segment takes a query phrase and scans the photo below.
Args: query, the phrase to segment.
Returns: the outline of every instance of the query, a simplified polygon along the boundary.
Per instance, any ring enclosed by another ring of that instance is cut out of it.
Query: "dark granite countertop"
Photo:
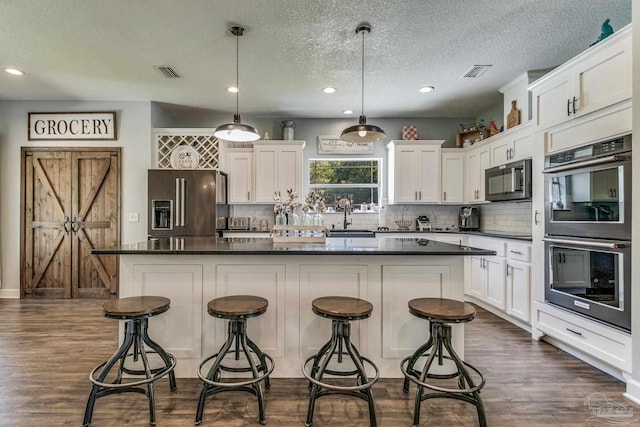
[[[377,237],[384,237],[385,234],[393,233],[398,234],[417,234],[424,235],[428,240],[428,235],[432,233],[445,233],[460,234],[484,236],[526,241],[532,241],[532,237],[531,234],[514,233],[495,231],[463,231],[452,229],[434,229],[430,231],[406,230],[373,230]],[[269,232],[252,230],[225,230],[224,233],[230,235],[234,233],[260,233],[264,234]],[[340,232],[344,230],[336,230]]]
[[[434,233],[444,233],[457,234],[474,235],[519,240],[528,241],[532,241],[532,237],[531,234],[514,233],[494,231],[463,231],[452,229],[434,229],[430,231],[406,230],[375,230],[376,236],[384,237],[385,233],[416,234],[428,236],[428,235]]]
[[[432,255],[495,255],[494,251],[432,241],[427,239],[407,238],[329,238],[324,244],[318,243],[273,243],[271,239],[259,238],[183,237],[185,238],[162,238],[111,248],[101,248],[90,250],[93,255],[207,255],[211,254],[218,255],[420,255],[425,256]]]

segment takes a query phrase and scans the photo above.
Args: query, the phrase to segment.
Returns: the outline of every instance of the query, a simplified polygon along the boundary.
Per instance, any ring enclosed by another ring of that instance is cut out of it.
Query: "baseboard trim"
[[[504,312],[486,303],[471,295],[466,295],[465,293],[464,299],[466,302],[470,302],[479,306],[484,309],[524,330],[529,333],[533,332],[532,331],[531,325],[527,323],[515,318]]]
[[[20,296],[20,290],[18,289],[0,289],[0,299],[18,299]]]
[[[624,373],[621,369],[614,367],[599,359],[591,356],[591,355],[560,340],[548,335],[543,335],[542,340],[586,363],[619,380],[623,382],[627,382]]]
[[[636,381],[636,380],[625,375],[626,385],[626,392],[622,395],[626,398],[640,405],[640,382]]]

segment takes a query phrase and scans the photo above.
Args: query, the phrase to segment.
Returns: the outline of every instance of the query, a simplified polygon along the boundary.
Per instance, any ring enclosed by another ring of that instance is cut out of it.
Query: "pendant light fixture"
[[[356,28],[356,34],[362,34],[362,97],[361,104],[362,108],[360,117],[359,118],[359,124],[346,128],[341,135],[341,140],[349,142],[372,142],[379,141],[385,138],[386,135],[383,129],[377,126],[366,123],[366,117],[364,113],[364,41],[365,33],[368,34],[371,30],[371,26],[363,23]]]
[[[248,142],[258,140],[260,136],[257,130],[252,126],[242,123],[239,111],[238,90],[236,93],[236,112],[234,115],[233,123],[228,123],[218,126],[214,132],[215,137],[223,140],[237,142]],[[243,35],[245,30],[242,26],[234,25],[229,28],[230,32],[236,37],[236,88],[239,88],[238,80],[239,70],[239,38]]]

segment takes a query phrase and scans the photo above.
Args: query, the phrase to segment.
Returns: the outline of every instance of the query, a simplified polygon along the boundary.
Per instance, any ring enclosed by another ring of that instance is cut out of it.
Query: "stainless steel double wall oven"
[[[631,327],[631,134],[550,155],[545,158],[545,279],[546,283],[545,297],[548,302],[626,330]]]

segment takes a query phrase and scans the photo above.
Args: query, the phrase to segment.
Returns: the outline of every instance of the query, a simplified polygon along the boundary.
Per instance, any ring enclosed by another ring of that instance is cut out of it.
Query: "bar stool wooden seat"
[[[120,347],[109,360],[99,365],[90,373],[89,378],[93,385],[88,399],[83,422],[83,426],[89,426],[92,418],[95,402],[99,398],[112,394],[131,392],[141,393],[147,395],[149,402],[150,424],[155,425],[155,413],[154,382],[168,374],[171,392],[176,391],[176,383],[174,371],[176,360],[174,356],[168,353],[158,344],[151,339],[148,334],[148,318],[163,313],[170,308],[170,299],[158,296],[138,296],[107,301],[102,306],[105,317],[120,320],[125,320],[124,329],[124,339]],[[160,366],[152,367],[149,361],[149,355],[157,355],[162,362]],[[135,376],[144,376],[144,379],[123,382],[123,374]],[[126,366],[140,361],[142,366]],[[117,363],[117,368],[110,374]],[[115,376],[110,380],[106,379]]]
[[[415,316],[429,321],[431,335],[426,343],[421,346],[410,356],[401,361],[401,369],[405,377],[403,389],[405,393],[409,393],[409,381],[417,384],[413,421],[413,427],[419,427],[420,407],[422,401],[432,398],[447,398],[459,400],[472,404],[476,407],[481,427],[487,427],[486,417],[480,391],[485,384],[485,379],[482,373],[475,367],[468,363],[461,360],[454,350],[451,341],[452,336],[450,323],[464,323],[473,320],[475,316],[475,308],[470,304],[455,300],[435,298],[420,298],[411,300],[408,304],[410,313]],[[455,372],[449,373],[437,373],[429,372],[435,360],[442,367],[445,359],[452,361],[455,366]],[[457,388],[439,386],[432,383],[426,383],[428,379],[441,380],[457,379]],[[427,358],[421,370],[416,369],[415,364],[423,357]],[[480,380],[477,386],[469,371],[474,371],[476,378]],[[424,393],[425,388],[435,391],[432,393]]]
[[[315,314],[332,320],[332,335],[330,340],[322,346],[318,353],[307,359],[302,368],[303,375],[310,381],[311,392],[308,409],[306,427],[312,427],[315,404],[317,399],[327,394],[340,394],[353,396],[364,400],[368,403],[370,420],[370,426],[375,427],[377,423],[374,400],[371,390],[372,385],[379,379],[379,371],[376,365],[369,359],[361,355],[350,339],[350,321],[365,319],[371,315],[373,308],[372,304],[362,299],[348,297],[328,296],[313,300],[312,309]],[[324,378],[325,374],[343,377],[355,376],[356,384],[352,386],[345,386],[330,384]],[[337,362],[342,364],[345,351],[354,366],[348,370],[338,370],[328,367],[332,358],[337,355]],[[365,364],[371,366],[375,371],[374,377],[370,379],[365,370]],[[313,361],[310,371],[307,366]],[[348,420],[343,420],[343,423],[348,424]]]
[[[260,424],[266,424],[264,405],[264,397],[261,383],[264,381],[266,389],[270,388],[269,376],[274,368],[274,363],[272,358],[261,350],[253,341],[248,338],[246,325],[247,319],[259,316],[266,312],[268,305],[268,301],[262,297],[246,295],[237,295],[218,298],[210,301],[207,306],[208,312],[211,316],[228,320],[228,338],[219,351],[203,360],[198,370],[198,375],[203,382],[196,414],[195,425],[202,423],[205,402],[207,397],[226,391],[244,391],[257,395],[259,414],[258,420]],[[244,355],[247,366],[228,366],[223,364],[225,358],[229,353],[233,354],[236,361],[240,360],[240,354]],[[222,371],[235,373],[244,372],[251,372],[251,379],[241,378],[227,379],[222,383]],[[206,375],[202,372],[205,366],[211,359],[213,361]]]

